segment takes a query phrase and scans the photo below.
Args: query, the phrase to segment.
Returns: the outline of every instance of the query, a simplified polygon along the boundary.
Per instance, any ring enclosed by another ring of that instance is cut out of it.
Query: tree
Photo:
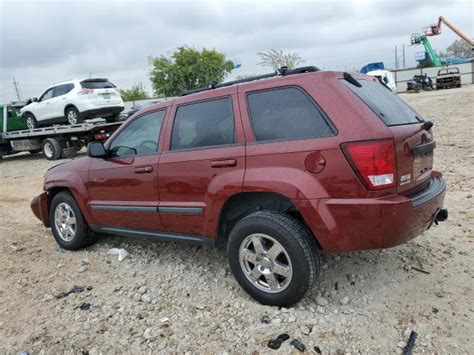
[[[147,99],[148,95],[142,83],[141,82],[134,85],[129,89],[121,91],[121,94],[123,101],[133,101]]]
[[[261,61],[259,65],[271,67],[276,70],[284,66],[290,69],[304,62],[300,55],[296,53],[285,53],[281,50],[277,50],[273,49],[267,52],[259,52],[256,54],[260,57]]]
[[[447,48],[447,53],[443,53],[439,56],[446,57],[469,58],[473,56],[472,48],[471,47],[468,43],[463,40],[459,39],[460,40],[456,40],[448,47]]]
[[[233,63],[225,58],[225,55],[215,50],[209,50],[205,48],[201,51],[186,46],[182,46],[169,57],[162,55],[160,57],[150,58],[152,68],[150,72],[150,78],[154,91],[156,95],[172,96],[176,96],[187,90],[195,89],[209,85],[213,83],[219,83],[223,81],[228,73],[233,69]]]

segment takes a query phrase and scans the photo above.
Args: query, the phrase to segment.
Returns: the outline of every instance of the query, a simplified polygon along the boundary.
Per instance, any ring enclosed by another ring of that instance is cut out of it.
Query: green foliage
[[[441,54],[440,56],[445,57],[467,58],[471,58],[474,54],[470,45],[466,42],[464,40],[458,39],[453,42],[447,49],[446,53]]]
[[[210,84],[222,82],[233,67],[233,63],[225,58],[225,55],[214,50],[203,49],[201,52],[193,48],[182,46],[169,57],[162,55],[160,57],[150,58],[152,68],[150,72],[150,78],[155,94],[159,96],[176,96],[187,90],[190,90],[206,86]]]
[[[133,101],[147,99],[148,95],[142,83],[138,83],[134,85],[129,89],[125,90],[121,90],[121,94],[123,101]]]

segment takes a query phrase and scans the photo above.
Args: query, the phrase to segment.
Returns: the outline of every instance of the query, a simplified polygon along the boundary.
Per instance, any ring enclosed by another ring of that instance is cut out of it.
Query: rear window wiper
[[[346,72],[344,72],[343,75],[344,80],[345,80],[353,85],[357,87],[362,87],[362,85],[350,74]]]

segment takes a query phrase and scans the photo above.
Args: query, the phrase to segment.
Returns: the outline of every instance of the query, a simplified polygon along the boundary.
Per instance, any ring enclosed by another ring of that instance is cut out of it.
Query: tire
[[[38,128],[38,124],[36,119],[34,115],[30,113],[26,113],[24,117],[25,117],[27,127],[31,130],[37,128]]]
[[[285,214],[273,211],[259,211],[245,217],[237,223],[231,231],[227,245],[228,262],[234,276],[242,288],[252,297],[262,304],[274,306],[290,306],[298,302],[312,287],[319,273],[319,253],[314,239],[305,226],[295,219]],[[263,253],[258,253],[258,244],[254,241],[258,239],[263,247]],[[281,248],[279,252],[272,256],[272,247]],[[276,272],[277,266],[281,273]],[[253,273],[254,280],[250,279]]]
[[[67,250],[78,250],[89,246],[98,241],[98,235],[91,230],[87,225],[77,204],[72,195],[67,192],[61,192],[55,195],[51,203],[49,213],[49,220],[54,237],[57,243],[63,248]]]
[[[42,147],[42,151],[47,160],[57,160],[61,158],[62,156],[62,151],[63,149],[61,144],[59,140],[55,138],[48,138],[43,141]]]
[[[83,122],[83,120],[79,112],[76,108],[71,106],[72,107],[68,107],[65,112],[66,119],[68,124],[72,125],[79,124]]]

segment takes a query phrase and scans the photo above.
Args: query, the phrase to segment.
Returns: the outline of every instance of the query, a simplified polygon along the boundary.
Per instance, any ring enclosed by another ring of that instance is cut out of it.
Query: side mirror
[[[107,152],[101,142],[90,142],[87,146],[87,154],[89,157],[96,158],[103,158],[107,156]]]
[[[32,100],[32,102],[38,102],[38,98],[34,97]]]

